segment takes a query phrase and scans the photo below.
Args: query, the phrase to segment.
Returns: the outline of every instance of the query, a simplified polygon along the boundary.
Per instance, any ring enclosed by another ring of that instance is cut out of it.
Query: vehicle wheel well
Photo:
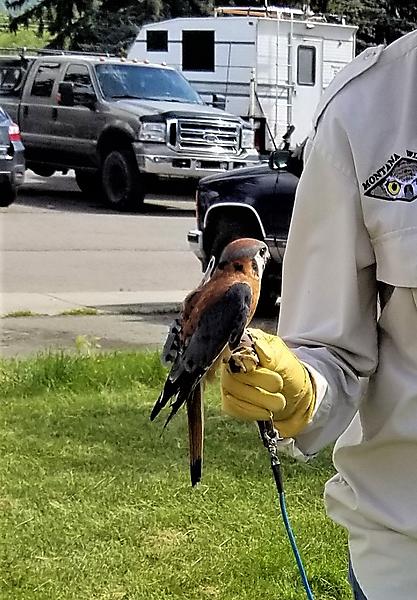
[[[117,129],[112,129],[106,131],[100,138],[97,146],[99,155],[101,160],[110,152],[117,149],[127,148],[131,148],[133,140],[126,132],[121,131]]]
[[[243,237],[252,237],[261,240],[265,240],[258,220],[252,210],[242,207],[226,206],[212,209],[207,217],[207,221],[203,236],[203,250],[208,260],[213,253],[218,260],[219,255],[226,244],[235,239]]]

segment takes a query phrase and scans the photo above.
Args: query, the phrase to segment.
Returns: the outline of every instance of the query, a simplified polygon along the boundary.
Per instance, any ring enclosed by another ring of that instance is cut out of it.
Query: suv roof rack
[[[107,52],[90,52],[75,51],[60,49],[35,48],[21,47],[16,47],[12,48],[0,48],[0,54],[13,55],[24,58],[28,56],[48,55],[52,56],[73,55],[86,56],[117,57],[118,55]]]

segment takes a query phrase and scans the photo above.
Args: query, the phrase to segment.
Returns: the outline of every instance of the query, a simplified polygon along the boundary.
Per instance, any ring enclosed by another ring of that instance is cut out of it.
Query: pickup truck
[[[204,176],[258,163],[259,157],[254,145],[254,132],[249,123],[216,107],[205,104],[179,71],[164,65],[103,55],[45,51],[38,54],[0,55],[0,102],[20,128],[26,151],[27,167],[43,177],[59,171],[75,170],[77,183],[82,191],[88,194],[102,193],[108,205],[119,210],[136,209],[142,204],[150,176],[191,178],[198,179]]]
[[[304,144],[293,150],[289,150],[289,144],[284,135],[284,147],[273,152],[268,161],[260,165],[223,174],[217,174],[201,179],[198,184],[196,194],[196,227],[188,232],[187,238],[190,248],[201,262],[202,270],[206,269],[212,256],[218,260],[223,249],[229,242],[242,237],[252,237],[263,241],[268,245],[271,255],[263,276],[258,312],[267,315],[276,314],[281,287],[282,265],[293,208],[296,190],[303,166],[302,155]]]

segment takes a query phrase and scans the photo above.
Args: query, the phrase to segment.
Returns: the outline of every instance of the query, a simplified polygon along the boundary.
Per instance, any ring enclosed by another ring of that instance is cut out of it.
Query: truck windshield
[[[149,66],[118,64],[104,64],[96,66],[97,77],[104,96],[108,98],[132,98],[201,104],[204,103],[188,82],[178,71]]]

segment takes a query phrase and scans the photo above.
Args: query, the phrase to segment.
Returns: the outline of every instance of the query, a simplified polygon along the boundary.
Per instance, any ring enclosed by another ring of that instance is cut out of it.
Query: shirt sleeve
[[[283,284],[278,332],[306,366],[315,382],[317,393],[317,407],[312,421],[296,440],[298,448],[306,455],[316,453],[319,449],[332,442],[344,431],[357,411],[366,380],[376,368],[378,359],[376,318],[377,296],[374,253],[363,219],[360,190],[357,179],[349,139],[335,112],[326,111],[314,138],[309,141],[304,171],[299,182],[284,261]]]

